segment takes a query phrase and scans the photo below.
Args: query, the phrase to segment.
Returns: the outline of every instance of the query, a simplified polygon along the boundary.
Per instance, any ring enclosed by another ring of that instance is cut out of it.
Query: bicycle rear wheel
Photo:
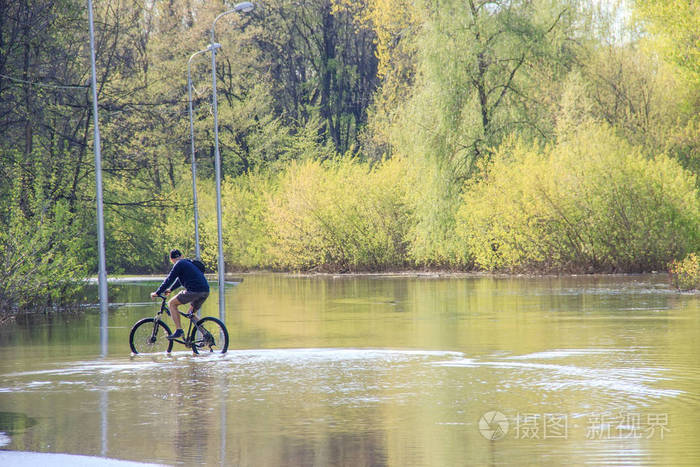
[[[131,349],[134,354],[144,353],[165,352],[171,352],[174,343],[166,337],[171,334],[169,327],[161,321],[155,322],[155,318],[146,318],[137,322],[132,328],[130,334],[129,341]]]
[[[196,334],[193,345],[193,350],[196,354],[200,351],[207,351],[211,353],[226,353],[228,348],[229,340],[228,332],[225,326],[219,319],[212,317],[205,317],[196,322]]]

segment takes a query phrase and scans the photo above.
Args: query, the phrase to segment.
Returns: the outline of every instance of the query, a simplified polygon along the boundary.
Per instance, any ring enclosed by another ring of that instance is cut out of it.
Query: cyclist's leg
[[[179,293],[178,296],[173,297],[169,302],[169,308],[171,312],[171,316],[174,322],[177,329],[182,329],[180,316],[178,308],[182,303],[178,300]]]

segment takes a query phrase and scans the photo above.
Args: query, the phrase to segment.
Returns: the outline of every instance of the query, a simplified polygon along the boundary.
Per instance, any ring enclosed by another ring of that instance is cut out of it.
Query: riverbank
[[[376,272],[365,272],[361,271],[351,272],[308,272],[274,271],[261,270],[257,271],[236,272],[231,274],[239,277],[240,281],[244,281],[246,276],[265,275],[269,274],[296,277],[329,277],[334,278],[357,277],[366,277],[399,278],[406,277],[429,278],[482,278],[486,277],[501,278],[529,278],[552,277],[627,277],[655,275],[662,275],[669,276],[667,271],[655,271],[639,273],[552,273],[542,272],[514,273],[479,271],[426,270],[400,270]],[[209,274],[209,280],[216,279],[216,274]],[[227,274],[227,281],[231,280]]]
[[[274,275],[297,277],[321,277],[325,278],[370,277],[393,278],[411,277],[424,278],[481,278],[485,277],[504,278],[569,277],[600,277],[617,276],[624,277],[631,276],[664,275],[668,276],[668,272],[655,271],[640,273],[550,273],[543,272],[515,273],[476,271],[425,270],[398,270],[375,272],[364,271],[344,272],[318,272],[255,270],[238,271],[225,274],[225,283],[237,283],[244,282],[247,276]],[[131,275],[107,276],[108,283],[159,282],[165,277],[165,273],[149,275],[139,274]],[[219,279],[215,272],[205,274],[210,283],[214,283]],[[87,281],[94,284],[98,281],[97,277],[91,277]]]

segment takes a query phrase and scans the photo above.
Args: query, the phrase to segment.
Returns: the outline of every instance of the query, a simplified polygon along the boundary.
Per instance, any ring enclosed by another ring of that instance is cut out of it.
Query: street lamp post
[[[187,63],[188,106],[190,130],[191,150],[191,160],[192,182],[194,210],[195,234],[195,253],[196,259],[201,260],[201,255],[199,233],[198,206],[196,184],[196,165],[195,156],[194,131],[192,101],[192,85],[190,68],[192,59],[198,55],[220,47],[220,44],[210,44],[207,48],[199,51],[192,54]]]
[[[99,127],[95,55],[94,24],[92,0],[88,0],[91,73],[92,101],[94,125],[94,142],[95,164],[98,244],[98,285],[101,316],[101,343],[102,357],[106,356],[108,343],[107,327],[108,321],[108,295],[106,265],[104,220],[103,209],[103,198],[101,150]]]
[[[221,166],[219,146],[218,127],[218,110],[216,80],[216,48],[212,48],[212,83],[213,103],[214,125],[215,149],[216,195],[217,221],[218,249],[218,276],[219,298],[219,313],[221,321],[225,321],[225,290],[224,277],[225,273],[223,251],[222,226],[221,197]],[[234,8],[218,15],[213,22],[211,30],[211,44],[215,44],[215,27],[218,20],[226,15],[237,12],[247,13],[254,9],[254,5],[250,2],[243,2],[235,5]]]

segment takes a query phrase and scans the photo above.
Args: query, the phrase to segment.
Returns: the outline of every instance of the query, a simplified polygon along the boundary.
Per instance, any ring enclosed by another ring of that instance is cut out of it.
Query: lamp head
[[[255,5],[251,2],[245,1],[247,2],[242,2],[235,5],[233,9],[238,12],[247,13],[253,11],[255,7]]]

